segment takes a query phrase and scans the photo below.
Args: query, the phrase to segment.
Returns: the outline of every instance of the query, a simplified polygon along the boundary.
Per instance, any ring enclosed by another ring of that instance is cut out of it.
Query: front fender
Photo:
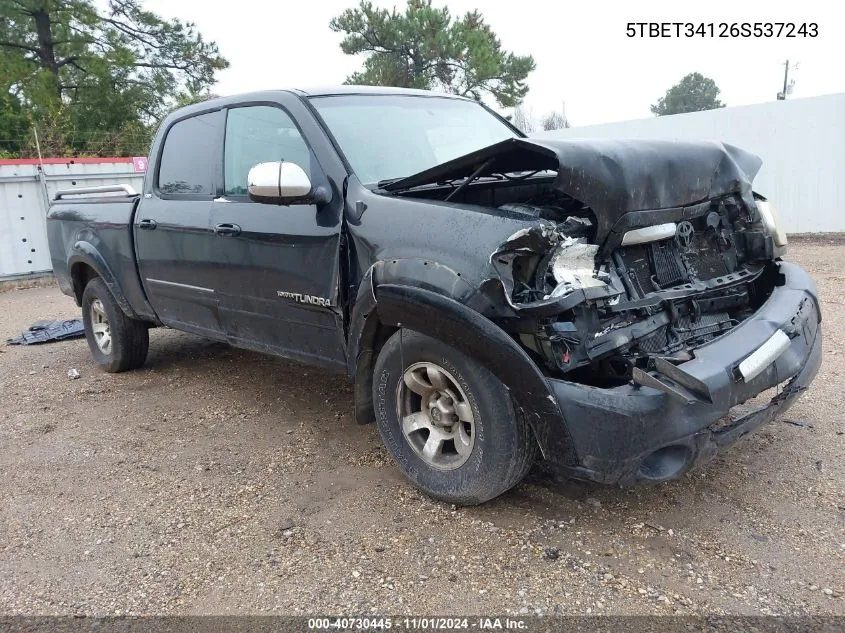
[[[360,362],[359,356],[367,351],[374,336],[376,322],[368,317],[375,312],[377,303],[375,288],[382,284],[390,284],[417,287],[450,297],[461,303],[483,310],[489,301],[485,295],[480,294],[474,286],[461,277],[460,273],[447,266],[431,260],[398,258],[378,261],[367,270],[358,286],[357,294],[351,316],[348,337],[347,369],[350,376],[355,376]]]
[[[91,267],[103,280],[118,304],[126,315],[135,319],[139,318],[126,298],[116,279],[114,274],[99,251],[90,242],[79,240],[73,246],[68,261],[68,271],[72,273],[74,265],[83,264]],[[78,288],[78,303],[81,299],[81,295],[84,288]],[[75,285],[78,281],[72,277],[72,281]]]
[[[443,341],[484,365],[510,390],[516,403],[523,411],[533,430],[544,457],[554,456],[556,462],[576,464],[577,460],[562,412],[545,377],[525,351],[502,329],[478,312],[452,298],[422,288],[392,284],[381,284],[374,289],[379,320],[385,324],[412,329]]]

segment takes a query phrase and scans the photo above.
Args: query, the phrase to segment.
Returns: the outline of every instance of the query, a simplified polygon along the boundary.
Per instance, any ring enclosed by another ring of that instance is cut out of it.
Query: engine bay
[[[775,260],[784,252],[786,236],[776,236],[765,199],[752,192],[751,181],[761,165],[758,157],[723,143],[702,143],[512,139],[384,186],[384,192],[457,204],[530,222],[530,227],[517,230],[488,256],[492,273],[478,288],[491,302],[487,315],[513,336],[550,376],[597,386],[614,386],[630,382],[635,369],[648,373],[657,362],[679,364],[694,358],[695,350],[738,326],[764,303],[781,277]]]
[[[502,321],[553,375],[597,386],[612,386],[628,382],[635,367],[649,371],[658,357],[678,364],[692,359],[696,349],[736,327],[765,301],[777,281],[771,245],[755,216],[738,196],[726,196],[669,212],[652,214],[655,218],[676,219],[648,225],[647,217],[621,233],[612,232],[603,245],[593,243],[594,225],[587,208],[574,209],[571,200],[564,200],[570,209],[557,205],[538,207],[535,202],[504,204],[505,211],[530,213],[542,218],[558,218],[568,210],[579,213],[535,230],[515,234],[490,257],[515,312],[537,317]]]

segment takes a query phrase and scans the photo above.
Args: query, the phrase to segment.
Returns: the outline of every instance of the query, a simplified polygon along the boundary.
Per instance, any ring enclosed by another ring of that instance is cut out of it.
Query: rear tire
[[[378,427],[385,445],[405,475],[422,491],[440,500],[463,505],[479,504],[498,496],[521,481],[536,459],[537,446],[527,422],[517,411],[506,387],[485,367],[442,342],[414,331],[400,330],[387,341],[379,353],[375,366],[373,396]]]
[[[138,368],[145,362],[148,351],[149,339],[148,323],[126,316],[101,278],[95,277],[88,282],[82,294],[82,311],[85,334],[93,358],[105,372],[116,373]]]

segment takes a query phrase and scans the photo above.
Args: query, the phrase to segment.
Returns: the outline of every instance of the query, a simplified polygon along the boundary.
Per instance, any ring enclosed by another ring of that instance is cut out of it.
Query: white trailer
[[[125,184],[141,191],[147,158],[115,157],[105,158],[0,159],[0,279],[52,271],[46,236],[45,219],[50,200],[55,196],[56,191],[93,186]]]
[[[788,233],[812,233],[845,232],[845,93],[810,98],[779,101],[699,112],[588,126],[536,133],[535,137],[592,138],[705,139],[722,141],[758,154],[763,160],[763,165],[754,182],[755,190],[772,200]]]

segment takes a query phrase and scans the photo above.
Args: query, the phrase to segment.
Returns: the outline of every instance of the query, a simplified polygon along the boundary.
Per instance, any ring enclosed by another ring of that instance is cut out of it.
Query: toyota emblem
[[[695,231],[693,225],[688,221],[681,221],[677,226],[675,238],[677,245],[683,249],[689,248]]]

